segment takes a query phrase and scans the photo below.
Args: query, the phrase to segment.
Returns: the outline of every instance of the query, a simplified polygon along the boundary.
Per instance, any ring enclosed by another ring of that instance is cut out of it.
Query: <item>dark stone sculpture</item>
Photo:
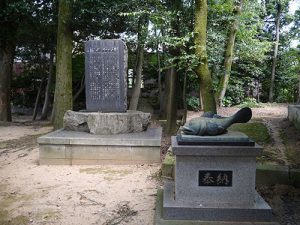
[[[206,113],[201,116],[203,117],[194,118],[189,121],[184,125],[182,130],[184,134],[188,135],[192,135],[203,136],[208,135],[213,136],[222,134],[226,132],[228,127],[235,123],[244,123],[248,122],[251,118],[252,116],[252,112],[250,108],[246,107],[240,110],[232,116],[228,117],[221,117],[218,115],[211,113]]]

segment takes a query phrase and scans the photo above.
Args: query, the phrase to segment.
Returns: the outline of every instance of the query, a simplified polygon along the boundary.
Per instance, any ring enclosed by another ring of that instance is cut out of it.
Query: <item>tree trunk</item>
[[[156,55],[157,63],[158,79],[158,90],[159,104],[160,108],[159,106],[159,112],[161,116],[163,110],[163,106],[162,89],[162,85],[161,78],[162,80],[161,73],[161,62],[159,48],[159,43],[157,40],[156,47]],[[155,36],[158,40],[157,30],[155,27]]]
[[[201,94],[203,102],[203,109],[205,112],[210,111],[216,113],[216,108],[214,95],[213,90],[212,79],[211,74],[208,67],[208,62],[206,49],[207,29],[207,0],[196,0],[195,3],[195,48],[196,46],[195,53],[198,58],[200,62],[195,71],[199,78]]]
[[[58,28],[57,35],[57,52],[56,54],[57,58],[56,63],[56,80],[54,102],[54,128],[57,129],[61,128],[63,125],[63,117],[65,112],[72,109],[72,41],[71,18],[71,0],[60,0],[59,3]]]
[[[137,110],[139,100],[141,91],[142,73],[143,69],[144,53],[144,47],[145,39],[147,35],[148,22],[148,18],[146,17],[140,17],[139,21],[138,36],[138,45],[136,58],[136,62],[134,74],[135,80],[133,87],[132,95],[131,97],[129,109],[132,110]]]
[[[177,116],[177,107],[176,94],[177,72],[175,67],[173,67],[169,69],[167,73],[166,81],[167,88],[166,86],[167,95],[166,97],[167,101],[166,106],[167,116],[166,133],[169,134],[174,134],[177,130],[177,122],[176,124]]]
[[[177,130],[178,126],[177,125],[177,98],[178,94],[176,94],[176,90],[178,79],[177,68],[173,66],[174,67],[170,68],[167,74],[166,81],[166,86],[167,86],[166,90],[167,92],[165,100],[167,101],[166,108],[167,121],[166,128],[166,133],[169,134],[174,134]],[[176,13],[176,18],[171,21],[171,26],[174,33],[172,34],[176,37],[180,37],[180,18],[178,13],[177,12],[181,10],[182,5],[182,1],[180,0],[174,0],[169,2],[169,3],[171,7],[172,11]],[[180,53],[178,48],[171,47],[170,49],[170,53],[172,57],[177,57],[181,54]],[[174,63],[177,64],[176,60]]]
[[[45,81],[45,77],[43,77],[40,84],[36,98],[34,109],[33,114],[32,120],[34,121],[35,120],[37,116],[39,103],[41,98],[41,94],[44,86]]]
[[[277,14],[275,20],[276,38],[274,46],[274,52],[272,64],[271,80],[270,84],[269,95],[269,102],[273,103],[274,92],[275,74],[276,70],[277,58],[279,42],[279,34],[280,22],[281,8],[281,4],[279,3],[277,3]]]
[[[15,44],[12,42],[8,40],[4,40],[0,39],[0,121],[11,121],[11,111],[10,98],[11,84],[12,70],[14,55]]]
[[[224,62],[224,73],[220,80],[218,88],[216,95],[217,100],[217,104],[222,107],[222,101],[225,95],[227,88],[230,76],[233,58],[234,49],[237,30],[238,30],[239,16],[240,15],[243,3],[243,0],[240,0],[239,5],[235,7],[234,12],[235,19],[233,21],[230,28],[228,35],[225,53]]]
[[[136,61],[137,59],[137,64],[135,72],[135,82],[133,88],[129,109],[132,110],[137,110],[139,99],[141,91],[142,72],[143,68],[144,54],[144,44],[139,44],[137,51],[137,56]]]
[[[10,22],[4,20],[0,25],[0,121],[12,121],[11,114],[11,104],[10,100],[11,96],[11,87],[12,71],[14,58],[15,44],[16,32],[18,27],[16,23]],[[8,1],[1,1],[0,6],[0,12],[4,11],[7,7]]]
[[[51,88],[52,84],[53,76],[54,69],[53,68],[54,53],[52,50],[50,53],[49,70],[49,72],[47,84],[45,92],[45,98],[43,107],[41,115],[41,120],[47,120],[49,108],[50,100]]]
[[[184,76],[183,91],[182,89],[183,95],[183,99],[184,113],[182,119],[182,124],[183,126],[186,122],[187,116],[187,105],[186,94],[186,90],[187,76],[187,72],[186,70]]]

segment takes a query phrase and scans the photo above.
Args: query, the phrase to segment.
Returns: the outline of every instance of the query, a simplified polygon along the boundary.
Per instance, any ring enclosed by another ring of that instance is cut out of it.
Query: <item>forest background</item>
[[[85,108],[84,73],[84,41],[94,39],[123,39],[127,45],[129,57],[128,74],[128,109],[147,109],[162,119],[167,119],[166,131],[171,133],[176,130],[179,118],[184,124],[187,110],[216,111],[218,107],[236,105],[258,107],[260,102],[300,102],[300,48],[299,44],[300,30],[300,1],[280,0],[154,0],[106,1],[86,0],[82,1],[70,0],[38,0],[34,1],[24,0],[4,1],[0,3],[0,121],[11,121],[11,111],[23,113],[32,107],[32,119],[49,119],[51,115],[56,128],[61,127],[63,114],[68,109],[80,110]]]

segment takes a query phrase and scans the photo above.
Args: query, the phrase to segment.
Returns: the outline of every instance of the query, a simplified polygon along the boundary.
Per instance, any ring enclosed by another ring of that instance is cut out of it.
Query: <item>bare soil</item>
[[[129,165],[77,166],[42,166],[38,164],[38,147],[35,140],[39,135],[51,131],[52,127],[46,122],[29,122],[30,117],[14,117],[14,123],[0,123],[0,224],[78,224],[121,225],[149,225],[153,223],[155,197],[157,189],[162,187],[162,182],[159,177],[160,165]],[[291,129],[286,123],[287,105],[267,105],[263,108],[252,109],[254,119],[262,121],[267,125],[272,134],[274,149],[280,153],[284,164],[293,162],[296,167],[298,160],[292,162],[286,152],[285,143],[291,139],[293,130],[284,137],[281,130]],[[274,209],[277,220],[284,224],[299,224],[299,206],[300,199],[299,189],[286,186],[275,186],[273,187],[264,187],[260,190]],[[236,112],[238,108],[224,108],[219,110],[219,114],[226,116]],[[165,153],[170,143],[169,136],[164,135],[162,145],[162,152]],[[189,112],[188,118],[199,116],[200,112]],[[293,144],[297,145],[298,141],[294,138]],[[292,155],[297,153],[299,149],[294,151]]]

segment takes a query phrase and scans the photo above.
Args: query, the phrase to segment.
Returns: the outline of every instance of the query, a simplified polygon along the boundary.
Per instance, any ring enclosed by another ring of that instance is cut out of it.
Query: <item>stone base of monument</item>
[[[135,111],[129,110],[125,112],[105,112],[107,113],[99,112],[94,112],[82,111],[78,112],[69,110],[65,113],[63,122],[65,130],[75,131],[86,132],[93,134],[108,135],[113,134],[130,133],[134,133],[141,132],[146,130],[150,122],[151,114],[139,111]]]
[[[110,164],[128,164],[151,163],[160,163],[160,152],[162,129],[160,128],[148,128],[147,131],[136,133],[123,134],[105,135],[94,135],[89,133],[72,131],[58,130],[38,138],[40,164],[55,164],[76,165],[80,164],[85,165]]]
[[[220,220],[211,220],[213,217],[216,218],[230,210],[226,208],[222,210],[213,208],[208,209],[205,213],[205,216],[211,215],[210,220],[205,220],[205,217],[200,217],[205,210],[202,210],[202,213],[198,215],[199,212],[193,211],[193,208],[188,208],[176,207],[174,211],[177,210],[180,212],[179,215],[186,213],[185,217],[189,216],[188,220],[182,217],[179,219],[165,219],[164,214],[165,209],[163,208],[164,196],[164,190],[159,189],[157,193],[155,209],[154,221],[154,225],[280,225],[279,223],[272,221],[266,222],[252,221],[254,220],[244,221],[235,221],[235,217],[239,217],[239,213],[246,214],[247,216],[247,210],[235,209],[231,210],[232,214],[226,213],[232,217],[228,220],[224,221]],[[250,209],[250,214],[248,210],[248,215],[255,214],[253,209]],[[191,220],[191,214],[196,214],[195,218]],[[199,218],[201,219],[194,219]]]
[[[162,215],[159,221],[176,221],[180,220],[193,221],[212,221],[210,222],[225,221],[231,224],[242,224],[245,222],[249,224],[272,224],[272,211],[270,207],[255,190],[256,157],[262,152],[262,148],[249,139],[246,135],[236,132],[230,132],[224,135],[205,137],[195,137],[198,141],[191,140],[197,144],[192,146],[189,142],[192,138],[184,139],[172,137],[172,151],[176,158],[175,171],[175,182],[166,182],[164,187],[162,209]],[[159,224],[185,224],[183,223],[156,223]],[[222,143],[232,143],[235,139],[237,143],[231,145]],[[249,144],[240,142],[251,142]],[[216,145],[213,144],[215,138]],[[208,142],[207,146],[204,142]]]

